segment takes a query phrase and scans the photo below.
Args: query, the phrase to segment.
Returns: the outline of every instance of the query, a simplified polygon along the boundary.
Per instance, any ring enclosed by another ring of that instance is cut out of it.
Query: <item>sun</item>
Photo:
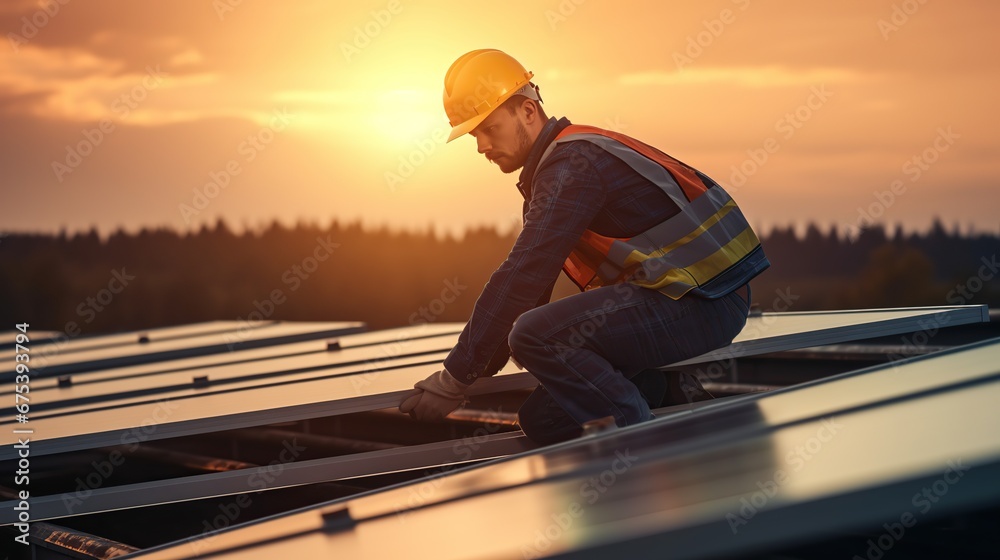
[[[445,118],[439,95],[435,92],[412,89],[395,89],[376,95],[372,102],[370,117],[371,128],[370,133],[377,140],[394,145],[407,144],[439,136],[442,129],[446,134],[450,128]]]

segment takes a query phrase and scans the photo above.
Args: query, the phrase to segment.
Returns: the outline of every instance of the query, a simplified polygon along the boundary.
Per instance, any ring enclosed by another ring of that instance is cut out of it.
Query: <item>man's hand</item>
[[[436,372],[427,378],[416,383],[413,390],[405,395],[398,409],[404,413],[408,413],[413,418],[423,421],[433,421],[440,420],[465,402],[465,393],[467,386],[457,381],[445,368]]]

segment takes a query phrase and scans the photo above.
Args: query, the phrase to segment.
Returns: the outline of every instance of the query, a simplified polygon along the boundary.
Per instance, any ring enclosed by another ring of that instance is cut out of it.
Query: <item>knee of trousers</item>
[[[537,310],[533,309],[526,312],[519,316],[514,323],[508,336],[508,343],[512,355],[523,365],[528,366],[525,360],[530,361],[530,355],[532,351],[540,346],[540,339],[538,335],[540,328]]]

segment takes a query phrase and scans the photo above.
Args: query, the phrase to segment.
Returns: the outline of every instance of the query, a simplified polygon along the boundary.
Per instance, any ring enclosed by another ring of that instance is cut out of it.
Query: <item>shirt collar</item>
[[[531,187],[531,183],[533,176],[542,154],[558,133],[571,124],[569,120],[564,117],[557,119],[554,117],[550,117],[537,137],[531,149],[519,176],[517,187],[524,197],[526,199],[530,198]]]

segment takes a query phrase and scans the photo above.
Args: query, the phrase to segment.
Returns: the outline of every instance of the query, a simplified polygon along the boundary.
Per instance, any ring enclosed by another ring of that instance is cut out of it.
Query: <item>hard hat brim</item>
[[[475,116],[453,127],[446,142],[447,143],[465,134],[470,132],[474,129],[492,113],[492,109],[490,112]]]
[[[484,114],[477,115],[453,127],[446,142],[447,143],[473,130],[494,111],[513,96],[518,95],[522,87],[518,87],[513,90],[506,93],[498,99],[494,107]],[[525,97],[539,101],[537,98],[527,96],[520,94]]]

